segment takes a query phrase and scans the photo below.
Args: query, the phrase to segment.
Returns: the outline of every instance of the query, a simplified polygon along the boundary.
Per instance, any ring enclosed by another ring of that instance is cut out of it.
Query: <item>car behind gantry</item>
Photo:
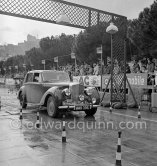
[[[43,106],[47,108],[48,115],[52,117],[57,117],[58,113],[62,111],[84,111],[88,115],[94,115],[96,112],[99,105],[100,99],[98,91],[93,87],[89,87],[85,88],[84,86],[79,83],[74,82],[70,82],[70,79],[68,73],[62,71],[44,70],[35,70],[33,71],[29,71],[26,75],[24,79],[23,85],[20,89],[18,93],[18,98],[22,107],[22,108],[26,108],[28,103],[29,104],[34,104],[39,106]]]

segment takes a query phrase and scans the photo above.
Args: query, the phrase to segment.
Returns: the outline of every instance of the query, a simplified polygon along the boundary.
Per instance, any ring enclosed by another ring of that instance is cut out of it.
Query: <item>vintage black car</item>
[[[86,88],[82,85],[78,83],[74,82],[70,82],[70,79],[68,73],[62,71],[44,70],[35,70],[27,73],[24,79],[23,84],[18,93],[18,98],[22,107],[22,108],[26,108],[29,103],[37,105],[46,107],[47,109],[48,115],[52,117],[57,117],[58,113],[62,111],[84,111],[88,115],[94,115],[96,112],[99,105],[100,99],[98,91],[93,87],[88,87]]]

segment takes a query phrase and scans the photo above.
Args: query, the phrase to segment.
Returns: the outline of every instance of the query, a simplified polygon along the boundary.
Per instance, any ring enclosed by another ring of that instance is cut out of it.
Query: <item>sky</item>
[[[20,18],[9,16],[4,15],[0,15],[0,45],[9,44],[16,44],[22,42],[27,39],[27,35],[30,34],[40,39],[44,37],[60,35],[61,33],[70,34],[77,34],[81,31],[79,30],[81,29],[64,26],[48,23]],[[138,18],[139,13],[146,7],[150,7],[151,4],[153,4],[154,0],[64,0],[71,2],[82,5],[98,9],[105,11],[114,13],[125,16],[129,19],[133,19]]]

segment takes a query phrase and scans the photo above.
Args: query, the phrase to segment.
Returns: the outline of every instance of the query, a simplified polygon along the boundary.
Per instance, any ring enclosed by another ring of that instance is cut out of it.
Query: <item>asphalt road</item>
[[[137,119],[137,109],[131,110],[126,109],[120,110],[115,110],[111,113],[109,112],[109,108],[99,107],[97,113],[92,117],[86,117],[84,112],[79,112],[67,113],[65,118],[66,126],[66,134],[67,142],[62,144],[62,124],[63,120],[62,113],[58,119],[49,118],[44,108],[39,111],[40,115],[40,129],[36,129],[37,114],[38,108],[33,106],[28,106],[28,108],[23,111],[23,119],[21,123],[19,120],[19,103],[16,97],[16,93],[8,93],[7,89],[0,88],[0,94],[2,103],[2,107],[0,113],[0,166],[43,166],[94,166],[115,166],[118,136],[118,131],[122,131],[121,145],[122,151],[122,166],[157,166],[157,113],[151,113],[147,111],[147,106],[143,106],[141,113],[142,119]]]

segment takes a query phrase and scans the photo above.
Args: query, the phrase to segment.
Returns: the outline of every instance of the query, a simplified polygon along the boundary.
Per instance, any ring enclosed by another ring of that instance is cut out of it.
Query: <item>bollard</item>
[[[2,107],[1,102],[1,95],[0,98],[0,111],[1,109],[1,105]]]
[[[112,113],[112,105],[110,101],[110,111],[109,109],[110,113]]]
[[[37,113],[37,117],[36,128],[40,128],[40,122],[39,119],[40,121],[39,113],[38,111]]]
[[[63,121],[62,134],[62,143],[66,143],[66,134],[65,121],[65,115],[63,115]]]
[[[121,131],[119,131],[118,134],[118,142],[117,146],[116,159],[116,165],[114,166],[122,166],[121,159]]]
[[[20,115],[19,119],[22,120],[23,119],[22,110],[22,106],[20,109]]]
[[[140,105],[139,103],[138,110],[138,119],[141,119],[140,106]]]

